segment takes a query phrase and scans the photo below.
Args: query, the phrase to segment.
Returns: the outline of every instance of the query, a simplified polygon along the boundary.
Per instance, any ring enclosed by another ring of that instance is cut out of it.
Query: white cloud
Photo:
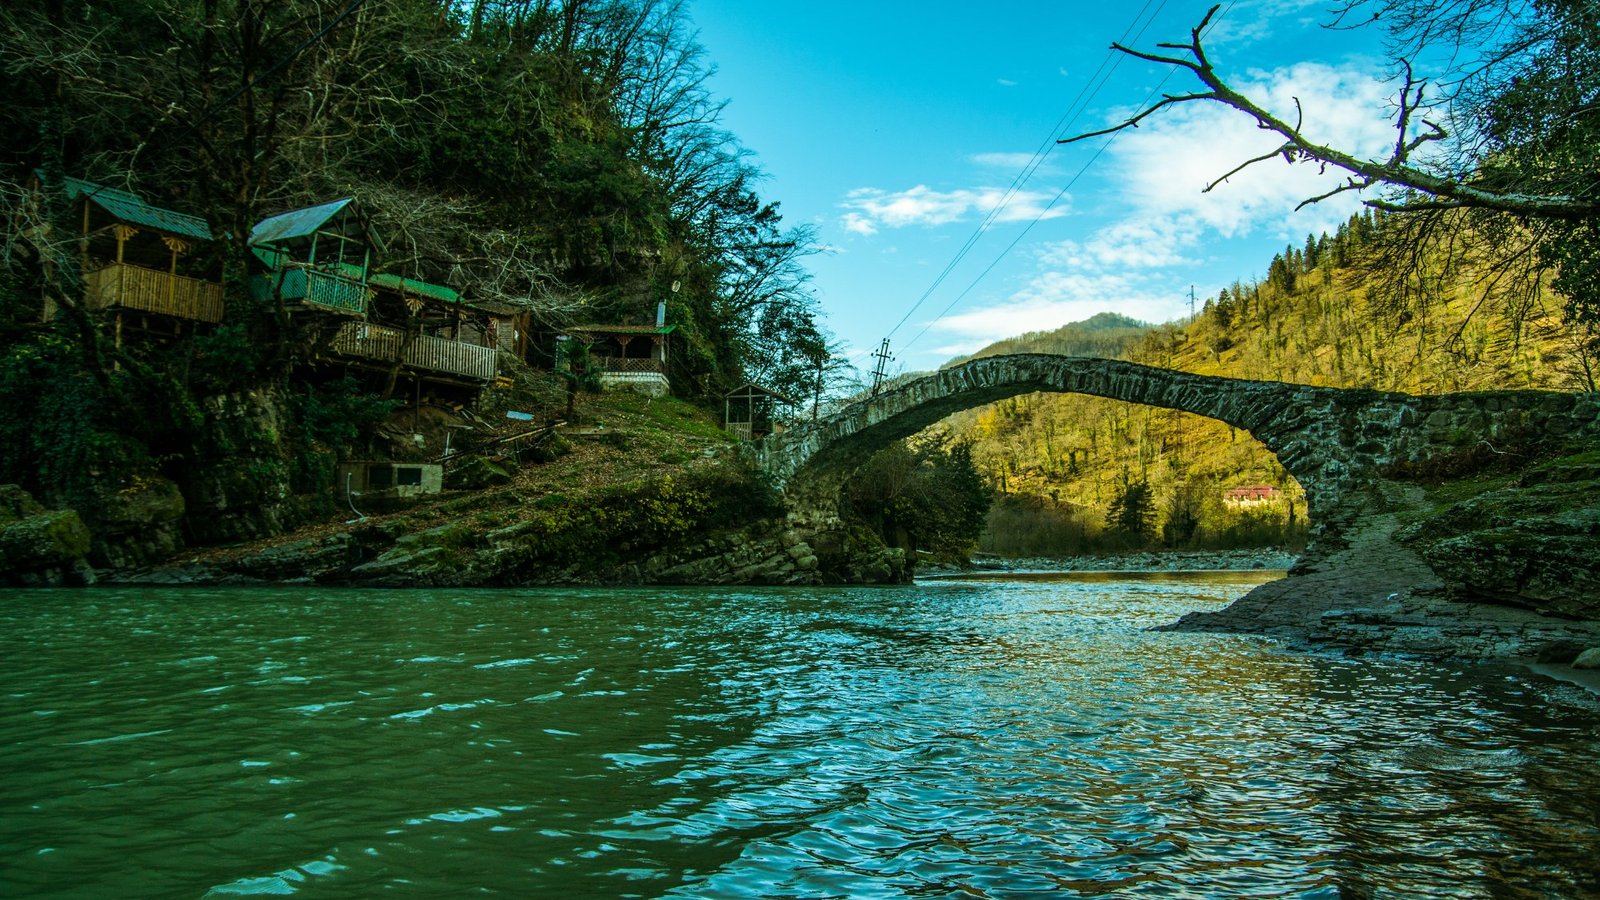
[[[1045,245],[1039,254],[1040,262],[1047,266],[1100,270],[1111,270],[1130,267],[1142,269],[1169,267],[1194,262],[1180,251],[1198,245],[1201,235],[1200,225],[1190,217],[1140,217],[1128,219],[1101,230],[1084,242],[1069,240]]]
[[[1260,233],[1295,242],[1309,232],[1334,229],[1359,205],[1355,196],[1341,196],[1295,211],[1299,202],[1337,186],[1344,176],[1306,164],[1289,165],[1280,158],[1253,166],[1206,194],[1203,187],[1247,159],[1272,151],[1279,143],[1242,114],[1215,103],[1189,103],[1170,109],[1119,137],[1110,150],[1113,183],[1122,189],[1116,203],[1125,213],[1086,237],[1045,245],[1036,255],[1041,269],[1024,286],[999,303],[940,319],[929,330],[947,338],[939,353],[968,353],[993,341],[1030,331],[1047,330],[1109,310],[1150,322],[1170,321],[1187,313],[1187,292],[1178,288],[1182,267],[1198,262],[1208,241]],[[1294,117],[1294,97],[1301,100],[1307,136],[1363,155],[1381,157],[1394,137],[1384,114],[1387,90],[1359,69],[1307,63],[1271,72],[1251,72],[1235,85],[1269,109]]]
[[[1237,0],[1230,4],[1225,14],[1217,16],[1202,43],[1208,48],[1231,47],[1236,50],[1269,38],[1281,29],[1282,22],[1290,18],[1301,18],[1313,23],[1319,15],[1327,12],[1330,5],[1322,0]],[[1199,25],[1198,17],[1190,25]]]
[[[1013,87],[1017,86],[1018,82],[1004,78],[998,78],[997,83],[1004,87]]]
[[[1034,153],[1020,152],[988,152],[970,155],[967,160],[978,166],[997,170],[1010,174],[1022,172],[1032,166],[1034,174],[1057,174],[1060,170],[1055,166],[1037,159]]]
[[[1336,227],[1360,202],[1348,194],[1294,212],[1304,199],[1328,192],[1347,176],[1311,163],[1290,164],[1277,158],[1250,166],[1204,194],[1204,187],[1245,161],[1273,151],[1282,140],[1256,126],[1248,116],[1215,102],[1190,102],[1165,110],[1135,130],[1123,133],[1112,147],[1116,182],[1123,186],[1125,198],[1144,216],[1189,217],[1226,238],[1267,226],[1290,236]],[[1383,156],[1394,132],[1384,115],[1388,89],[1357,66],[1334,67],[1318,63],[1304,63],[1271,72],[1251,72],[1235,86],[1243,93],[1292,122],[1297,116],[1295,101],[1299,98],[1308,137],[1367,156]]]
[[[1012,170],[1023,168],[1032,163],[1034,159],[1034,154],[1022,152],[986,152],[972,155],[968,157],[969,161],[981,166],[991,167]]]
[[[859,213],[851,212],[841,217],[840,222],[845,231],[865,236],[870,236],[876,234],[878,229],[872,221]]]
[[[948,224],[974,216],[986,216],[1005,200],[1005,204],[996,217],[997,223],[1059,218],[1067,214],[1064,203],[1050,206],[1056,195],[1048,192],[1018,191],[1006,199],[1007,191],[996,186],[945,192],[935,191],[922,184],[906,190],[890,192],[875,188],[861,188],[849,192],[841,206],[848,210],[840,219],[841,226],[854,234],[872,235],[881,227],[899,228],[913,225],[931,227]]]
[[[1096,273],[1051,271],[1040,273],[1005,302],[940,319],[929,329],[956,337],[951,346],[968,347],[950,352],[969,352],[994,341],[1031,331],[1050,330],[1075,321],[1082,321],[1100,312],[1113,311],[1147,322],[1167,321],[1182,314],[1185,301],[1148,277],[1134,272]]]

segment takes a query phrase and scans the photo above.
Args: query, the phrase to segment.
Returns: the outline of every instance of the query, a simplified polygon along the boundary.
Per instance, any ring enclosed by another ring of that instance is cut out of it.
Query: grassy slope
[[[394,536],[419,533],[457,522],[485,531],[540,519],[573,519],[610,506],[626,506],[628,495],[653,493],[667,478],[682,484],[743,484],[734,438],[722,430],[710,413],[672,396],[652,399],[626,392],[594,395],[580,395],[577,413],[585,434],[560,437],[546,443],[543,452],[526,454],[522,466],[510,457],[499,461],[512,477],[504,483],[473,490],[447,490],[441,494],[383,508],[375,501],[357,500],[367,519],[352,524],[348,509],[336,518],[270,539],[192,554],[183,561],[225,567],[233,561],[254,556],[271,547],[317,541],[352,528]],[[536,407],[522,396],[502,405],[526,409]],[[545,409],[540,419],[559,417],[560,407]],[[651,525],[643,510],[638,517],[641,525]],[[396,414],[409,427],[409,412]],[[699,521],[674,524],[697,529]],[[594,535],[602,543],[618,535]]]

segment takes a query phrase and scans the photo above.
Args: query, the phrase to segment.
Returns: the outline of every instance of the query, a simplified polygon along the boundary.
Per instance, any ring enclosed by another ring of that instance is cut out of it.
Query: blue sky
[[[1358,207],[1348,196],[1294,212],[1298,201],[1327,189],[1333,176],[1277,162],[1256,167],[1207,195],[1203,185],[1274,144],[1241,115],[1214,104],[1187,104],[1114,139],[1056,147],[987,228],[979,226],[1047,138],[1105,126],[1144,103],[1162,84],[1167,70],[1135,59],[1108,60],[1108,44],[1121,38],[1143,49],[1186,38],[1208,5],[1152,0],[1147,5],[1073,2],[892,2],[691,0],[690,13],[717,73],[710,85],[728,104],[723,121],[756,156],[767,175],[763,195],[781,203],[787,222],[813,224],[825,252],[808,260],[827,327],[844,340],[858,365],[893,330],[894,370],[926,369],[997,339],[1114,311],[1152,322],[1185,316],[1191,284],[1202,301],[1233,281],[1260,277],[1274,252],[1314,231],[1330,230]],[[1325,31],[1327,0],[1241,0],[1229,5],[1205,43],[1217,70],[1277,111],[1292,111],[1298,97],[1312,135],[1378,156],[1394,136],[1384,117],[1395,86],[1374,80],[1383,73],[1375,31]],[[1117,67],[1073,122],[1057,126],[1105,65]],[[973,235],[978,242],[935,290],[934,281]],[[1163,84],[1166,91],[1193,90],[1195,83],[1179,72]]]

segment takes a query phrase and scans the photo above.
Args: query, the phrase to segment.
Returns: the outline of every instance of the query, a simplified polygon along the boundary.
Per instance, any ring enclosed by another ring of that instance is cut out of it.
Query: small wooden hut
[[[81,226],[79,244],[87,307],[116,310],[116,339],[120,346],[125,323],[148,330],[181,331],[183,321],[217,324],[222,320],[224,306],[220,272],[213,259],[195,264],[192,254],[197,244],[213,240],[211,229],[204,219],[149,204],[134,193],[67,176],[61,184]],[[47,320],[55,314],[54,308],[47,304],[43,314]]]
[[[784,408],[791,410],[798,405],[797,401],[778,392],[746,381],[743,385],[724,395],[724,429],[746,440],[758,439],[772,433],[782,433],[784,415],[779,412]]]
[[[587,325],[569,329],[568,333],[589,345],[591,357],[600,372],[600,383],[606,387],[620,387],[655,396],[665,395],[670,389],[667,371],[670,337],[676,325]]]
[[[308,309],[360,316],[365,314],[369,291],[368,279],[374,254],[382,247],[353,199],[347,198],[262,219],[253,229],[248,242],[261,271],[250,280],[253,294],[263,302],[279,299]]]

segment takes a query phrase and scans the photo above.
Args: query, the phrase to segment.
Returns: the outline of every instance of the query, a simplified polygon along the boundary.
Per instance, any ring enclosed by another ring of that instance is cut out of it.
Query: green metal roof
[[[446,286],[405,278],[396,274],[385,273],[371,276],[368,280],[371,285],[377,288],[433,299],[449,303],[461,303],[462,297],[458,292]]]
[[[69,199],[87,198],[120,221],[169,233],[202,240],[211,240],[213,235],[207,222],[202,218],[150,205],[137,195],[130,192],[101,185],[78,178],[65,177],[62,184]]]
[[[250,245],[269,244],[310,236],[354,202],[353,197],[314,206],[290,211],[266,218],[257,223],[253,229],[249,241]]]

